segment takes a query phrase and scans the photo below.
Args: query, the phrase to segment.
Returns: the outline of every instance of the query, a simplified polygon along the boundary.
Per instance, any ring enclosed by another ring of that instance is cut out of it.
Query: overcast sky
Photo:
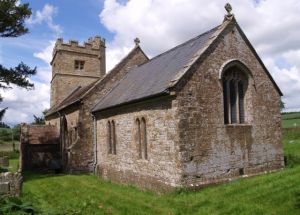
[[[224,6],[227,1],[219,0],[89,0],[56,0],[42,1],[32,0],[28,1],[22,0],[22,3],[28,2],[32,8],[33,14],[26,24],[31,32],[19,38],[0,38],[0,63],[7,67],[13,67],[22,61],[33,67],[37,66],[38,74],[31,78],[35,85],[35,90],[29,91],[15,87],[11,90],[1,91],[4,100],[0,106],[9,108],[5,116],[4,121],[9,124],[14,124],[22,122],[32,122],[34,114],[41,116],[44,109],[49,108],[50,92],[51,68],[49,64],[51,60],[53,47],[56,39],[61,36],[66,41],[73,39],[83,42],[92,36],[99,35],[105,38],[107,43],[107,70],[111,69],[134,45],[133,40],[136,36],[140,38],[142,47],[148,56],[152,57],[222,23],[225,12]],[[284,94],[283,99],[286,105],[286,111],[300,110],[300,0],[243,0],[232,0],[231,2],[236,19],[253,45]]]

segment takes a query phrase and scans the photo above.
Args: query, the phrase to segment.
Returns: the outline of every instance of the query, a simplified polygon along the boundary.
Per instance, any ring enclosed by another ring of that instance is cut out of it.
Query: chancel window
[[[245,93],[248,85],[248,81],[247,76],[244,72],[238,69],[238,68],[233,67],[228,69],[224,72],[222,79],[223,85],[223,93],[224,115],[224,123],[226,124],[230,124],[245,123]]]

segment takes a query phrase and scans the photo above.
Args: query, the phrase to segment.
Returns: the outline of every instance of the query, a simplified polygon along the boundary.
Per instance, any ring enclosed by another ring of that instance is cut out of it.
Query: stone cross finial
[[[140,39],[139,38],[135,38],[134,41],[135,45],[138,46],[140,42]]]
[[[233,14],[231,12],[232,10],[232,5],[231,7],[230,3],[226,3],[225,8],[227,12],[228,17],[229,16]]]

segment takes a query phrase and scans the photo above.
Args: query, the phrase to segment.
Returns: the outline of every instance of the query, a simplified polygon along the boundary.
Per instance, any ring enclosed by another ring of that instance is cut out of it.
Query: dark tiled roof
[[[171,83],[181,75],[183,69],[188,66],[195,57],[198,57],[199,52],[203,51],[214,34],[220,28],[218,26],[170,50],[153,58],[148,62],[132,70],[121,80],[117,86],[102,99],[99,102],[91,111],[94,112],[112,107],[146,98],[164,93],[169,88]]]
[[[86,92],[93,86],[95,82],[92,83],[88,85],[83,87],[81,86],[76,87],[62,102],[57,105],[53,106],[47,113],[46,116],[50,116],[50,115],[67,107],[79,101]]]
[[[85,87],[77,86],[79,87],[74,88],[72,92],[60,103],[54,106],[49,109],[46,115],[46,117],[51,115],[79,101],[85,97],[89,92],[93,90],[96,86],[101,85],[108,81],[118,73],[122,68],[135,54],[135,53],[139,51],[143,53],[146,57],[148,60],[148,58],[141,48],[140,46],[135,46],[119,63],[102,78]]]

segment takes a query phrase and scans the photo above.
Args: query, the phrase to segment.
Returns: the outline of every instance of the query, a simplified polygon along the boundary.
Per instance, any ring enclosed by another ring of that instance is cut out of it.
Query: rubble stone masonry
[[[125,106],[101,112],[97,115],[97,141],[98,153],[97,168],[98,174],[106,179],[124,183],[134,184],[144,188],[160,191],[172,189],[176,187],[196,187],[228,180],[238,177],[253,175],[282,168],[284,165],[281,135],[280,95],[264,69],[236,26],[232,23],[219,37],[193,67],[191,71],[181,80],[174,90],[176,96],[172,97],[152,100]],[[248,70],[249,82],[245,97],[245,123],[224,125],[223,91],[221,78],[224,65],[233,60],[239,62]],[[146,120],[146,131],[148,147],[148,160],[138,158],[135,119],[143,116]],[[116,155],[108,153],[108,140],[109,136],[108,121],[115,121]]]
[[[79,45],[77,41],[72,40],[68,43],[64,43],[62,39],[57,39],[53,53],[53,59],[51,63],[52,67],[51,95],[50,107],[59,103],[68,95],[78,86],[86,86],[97,80],[105,75],[105,40],[97,36],[90,39],[82,45]],[[75,69],[75,60],[83,61],[84,65],[83,69]]]
[[[1,195],[16,196],[20,196],[22,191],[22,188],[23,178],[21,174],[22,173],[15,173],[8,172],[4,173],[0,173],[0,197]]]
[[[196,65],[193,74],[182,80],[181,86],[178,87],[177,106],[179,137],[178,147],[180,148],[179,156],[182,163],[183,173],[181,181],[182,186],[200,186],[208,184],[215,183],[241,176],[253,175],[282,168],[284,165],[281,138],[280,96],[270,79],[252,51],[241,35],[236,26],[232,25],[223,33],[222,38],[213,45],[202,61]],[[248,87],[245,98],[245,113],[246,122],[242,124],[224,124],[224,117],[222,83],[220,79],[220,74],[225,63],[236,59],[243,63],[250,70]]]
[[[68,148],[69,153],[68,164],[68,172],[90,172],[94,170],[93,133],[93,119],[90,111],[99,99],[105,95],[114,87],[116,83],[124,77],[130,69],[149,60],[138,45],[129,53],[127,57],[105,76],[99,79],[86,95],[85,95],[80,104],[61,110],[59,114],[55,114],[47,118],[47,123],[56,126],[59,132],[60,130],[60,117],[65,116],[69,133],[73,132],[77,132],[77,140],[70,142]],[[82,79],[77,77],[77,78],[74,82],[78,82],[85,81]]]

